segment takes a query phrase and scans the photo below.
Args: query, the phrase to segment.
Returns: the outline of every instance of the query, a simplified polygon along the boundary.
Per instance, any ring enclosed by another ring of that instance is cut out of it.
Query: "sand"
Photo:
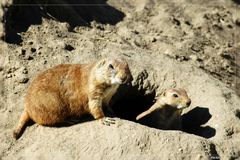
[[[36,3],[30,6],[31,1],[23,0],[10,1],[6,0],[1,2],[0,15],[0,36],[3,40],[0,45],[0,159],[157,159],[238,159],[240,155],[240,91],[240,7],[238,1],[223,0],[201,1],[189,0],[156,1],[140,0],[136,1],[114,0],[93,0],[91,5],[86,1],[81,1],[81,5],[74,5],[74,1],[66,0],[58,1],[58,5],[52,0],[45,4]],[[21,138],[16,141],[12,136],[12,132],[24,107],[23,101],[28,87],[35,75],[39,72],[61,63],[86,63],[100,58],[110,56],[122,56],[128,61],[133,77],[131,85],[122,85],[113,99],[113,108],[116,114],[116,124],[105,126],[90,117],[80,118],[80,122],[72,126],[46,127],[35,124],[28,126]],[[183,112],[183,130],[162,130],[137,123],[135,119],[136,115],[149,108],[159,94],[164,90],[173,86],[185,88],[192,101],[192,105]]]

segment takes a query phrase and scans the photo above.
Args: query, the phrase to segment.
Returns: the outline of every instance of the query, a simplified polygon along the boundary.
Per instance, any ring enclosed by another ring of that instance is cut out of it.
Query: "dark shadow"
[[[209,158],[214,159],[220,159],[220,157],[216,149],[216,145],[212,143],[210,145],[210,153],[211,157]]]
[[[41,24],[43,16],[45,18],[54,19],[61,22],[66,22],[70,24],[69,31],[73,30],[77,26],[89,26],[90,22],[94,20],[99,23],[105,24],[109,24],[114,25],[123,19],[125,15],[124,13],[114,8],[107,4],[106,0],[38,0],[34,1],[30,0],[13,0],[13,5],[9,7],[5,17],[6,23],[5,25],[6,29],[6,35],[5,40],[9,43],[14,43],[18,44],[22,42],[21,37],[16,33],[24,32],[28,29],[30,25],[37,24]]]
[[[209,126],[202,126],[210,120],[212,116],[209,112],[208,108],[201,107],[197,107],[187,113],[184,114],[180,117],[174,121],[173,125],[169,126],[164,126],[161,120],[159,110],[157,110],[137,121],[136,120],[136,116],[148,109],[154,104],[155,92],[151,94],[145,95],[145,90],[139,91],[137,86],[135,87],[130,86],[126,87],[126,86],[119,90],[119,93],[121,93],[124,95],[117,95],[122,98],[114,102],[113,109],[117,117],[128,120],[136,122],[153,128],[167,130],[181,130],[187,133],[194,134],[205,138],[209,138],[213,137],[217,133],[215,129]],[[169,114],[174,112],[169,110]],[[122,93],[127,93],[125,95]]]
[[[240,0],[231,0],[234,2],[238,4],[240,4]]]
[[[114,112],[117,117],[128,120],[133,121],[135,121],[137,115],[148,109],[154,102],[155,94],[156,94],[154,90],[151,94],[145,94],[145,90],[141,90],[139,91],[137,86],[133,87],[134,86],[122,86],[124,87],[120,87],[118,92],[117,97],[121,97],[121,98],[117,100],[116,99],[114,104],[112,107]]]
[[[237,118],[240,119],[240,109],[236,109],[234,113]]]
[[[84,25],[89,25],[89,21],[90,22],[94,20],[99,23],[105,24],[109,24],[114,25],[123,19],[125,15],[124,13],[114,8],[107,4],[106,0],[49,0],[47,5],[43,4],[41,0],[39,4],[39,5],[44,6],[43,9],[47,14],[62,22],[68,22],[73,29],[75,26]]]
[[[42,20],[41,19],[41,11],[39,7],[35,5],[34,5],[29,6],[25,5],[32,2],[30,0],[26,0],[21,2],[20,0],[13,0],[13,5],[9,7],[9,8],[5,16],[5,24],[6,32],[5,41],[9,43],[11,43],[20,44],[22,41],[21,37],[18,33],[26,31],[30,25],[39,24],[41,24]]]
[[[209,109],[207,108],[201,107],[197,107],[192,110],[182,115],[182,119],[183,131],[189,133],[193,134],[206,138],[210,138],[216,135],[216,130],[213,128],[209,126],[200,126],[206,123],[210,120],[212,116],[209,112]]]
[[[90,121],[95,120],[91,115],[87,114],[85,115],[80,116],[82,117],[75,118],[71,118],[62,123],[57,124],[53,126],[48,126],[51,127],[56,127],[60,128],[63,127],[67,127],[72,126],[77,124],[86,122]]]

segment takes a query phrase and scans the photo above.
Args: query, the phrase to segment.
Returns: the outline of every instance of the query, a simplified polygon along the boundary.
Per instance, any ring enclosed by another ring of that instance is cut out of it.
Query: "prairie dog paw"
[[[110,126],[111,124],[115,124],[115,119],[113,118],[106,117],[102,119],[102,124],[105,125]]]

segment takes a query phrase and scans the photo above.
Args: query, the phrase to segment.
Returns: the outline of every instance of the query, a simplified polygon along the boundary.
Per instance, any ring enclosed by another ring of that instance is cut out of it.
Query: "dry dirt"
[[[227,0],[174,0],[170,1],[164,0],[111,0],[107,1],[103,0],[82,1],[66,0],[56,1],[50,0],[42,2],[27,0],[1,0],[0,5],[0,35],[3,39],[0,44],[0,159],[221,159],[240,159],[240,153],[240,36],[240,2]],[[113,100],[114,104],[113,108],[117,116],[115,125],[105,126],[89,117],[82,118],[79,123],[71,126],[45,127],[34,124],[27,127],[21,138],[17,141],[12,138],[12,132],[23,109],[23,99],[27,88],[32,79],[38,72],[61,63],[85,63],[105,56],[123,56],[129,63],[133,78],[132,84],[121,86]],[[186,89],[192,101],[191,106],[183,112],[183,130],[179,131],[167,130],[162,130],[137,123],[134,120],[137,114],[147,109],[162,90],[174,86],[181,87]]]

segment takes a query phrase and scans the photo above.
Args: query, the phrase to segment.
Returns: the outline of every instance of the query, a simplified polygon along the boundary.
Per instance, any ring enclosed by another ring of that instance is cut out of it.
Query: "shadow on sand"
[[[195,107],[194,109],[182,115],[182,119],[183,131],[189,133],[193,134],[206,138],[210,138],[216,135],[216,130],[213,128],[209,126],[201,126],[207,123],[211,118],[213,116],[209,113],[209,109],[208,108],[200,107]]]
[[[106,24],[114,25],[120,21],[125,17],[124,13],[107,4],[106,0],[38,0],[34,1],[30,0],[13,0],[13,5],[9,7],[5,17],[6,21],[5,28],[6,26],[6,34],[5,38],[6,42],[11,43],[18,44],[22,42],[21,36],[16,33],[24,32],[28,29],[30,25],[42,24],[42,18],[54,19],[61,22],[66,22],[70,25],[69,30],[71,31],[74,27],[79,26],[89,26],[90,22],[94,20],[99,23]]]

